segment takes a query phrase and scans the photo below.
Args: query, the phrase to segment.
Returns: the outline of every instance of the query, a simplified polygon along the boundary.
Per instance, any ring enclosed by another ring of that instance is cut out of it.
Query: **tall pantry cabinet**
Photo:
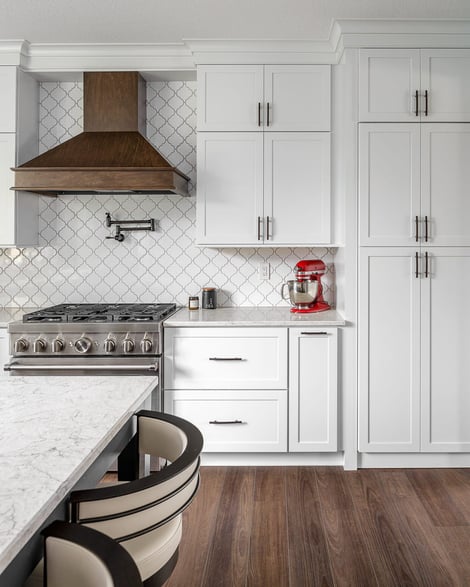
[[[470,173],[470,50],[435,50],[361,50],[359,93],[359,246],[359,451],[364,452],[470,452],[470,360],[470,201],[468,194]]]

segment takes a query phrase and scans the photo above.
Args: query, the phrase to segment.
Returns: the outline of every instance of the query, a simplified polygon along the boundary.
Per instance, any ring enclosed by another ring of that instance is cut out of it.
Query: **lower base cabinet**
[[[287,448],[287,395],[286,391],[227,391],[212,391],[179,390],[165,392],[165,410],[189,420],[199,428],[204,436],[204,452],[286,452]]]
[[[337,329],[291,328],[289,336],[289,452],[337,452],[337,447]]]
[[[204,435],[204,452],[254,452],[258,453],[313,452],[336,452],[338,447],[337,436],[337,328],[254,328],[234,327],[217,329],[191,328],[167,329],[165,333],[165,377],[164,410],[193,422]],[[277,389],[269,388],[269,383],[278,385]],[[256,344],[250,345],[251,337]]]

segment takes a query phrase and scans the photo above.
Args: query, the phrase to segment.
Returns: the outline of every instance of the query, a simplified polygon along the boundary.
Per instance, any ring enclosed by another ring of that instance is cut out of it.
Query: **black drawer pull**
[[[301,332],[301,335],[326,335],[329,333],[325,332]]]
[[[209,424],[221,425],[230,424],[242,424],[244,423],[240,420],[226,420],[222,421],[216,420],[212,420],[214,421],[209,421]]]
[[[209,360],[214,361],[242,361],[243,359],[239,357],[209,357]]]

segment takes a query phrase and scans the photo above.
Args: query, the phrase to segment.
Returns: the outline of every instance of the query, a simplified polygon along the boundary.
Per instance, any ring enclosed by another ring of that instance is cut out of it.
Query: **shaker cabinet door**
[[[470,395],[469,391],[470,371],[470,307],[468,301],[470,297],[470,250],[466,248],[438,247],[427,250],[428,269],[422,281],[421,333],[421,404],[422,410],[421,431],[421,451],[426,452],[470,452]]]
[[[296,244],[302,246],[322,245],[330,242],[330,133],[293,133],[264,133],[264,210],[266,218],[266,229],[265,244]]]
[[[263,240],[263,135],[256,133],[198,133],[197,232],[197,243],[202,244],[227,245],[254,244]]]
[[[16,66],[0,66],[0,133],[12,133],[16,132],[17,121],[16,119],[17,109],[16,105],[17,101],[17,77]]]
[[[199,131],[262,131],[263,103],[263,65],[246,65],[214,66],[198,66],[197,126]]]
[[[422,229],[420,217],[420,124],[394,124],[359,124],[359,194],[360,246],[411,246]]]
[[[420,299],[421,265],[415,249],[407,248],[362,248],[360,257],[359,326],[359,452],[420,452],[420,389]]]
[[[408,122],[419,121],[419,113],[416,117],[416,108],[420,106],[416,101],[416,94],[420,89],[420,49],[368,49],[360,51],[359,88],[359,122]]]
[[[337,333],[337,329],[289,328],[289,357],[290,362],[289,377],[289,452],[335,452],[337,448]]]
[[[277,65],[275,66],[265,66],[265,78],[264,131],[330,131],[330,67],[326,65]]]
[[[427,218],[428,227],[422,244],[436,246],[470,246],[470,199],[469,195],[470,183],[470,124],[447,123],[421,124],[421,204],[422,216]]]
[[[422,117],[422,121],[437,122],[470,122],[470,49],[432,49],[430,50],[421,50],[421,81],[422,93],[428,91],[427,115]]]

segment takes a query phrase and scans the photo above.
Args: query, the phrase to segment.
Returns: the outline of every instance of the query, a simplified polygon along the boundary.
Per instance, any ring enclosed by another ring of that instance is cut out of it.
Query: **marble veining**
[[[72,488],[134,412],[143,404],[157,384],[157,377],[135,376],[94,377],[68,376],[14,377],[0,376],[0,401],[2,420],[0,437],[0,574],[54,509]]]
[[[176,327],[193,326],[197,327],[212,326],[284,326],[289,327],[344,326],[346,322],[343,316],[336,310],[330,310],[323,312],[303,314],[295,314],[290,312],[290,308],[280,307],[241,307],[219,308],[212,310],[190,310],[183,308],[164,321],[164,327]]]

